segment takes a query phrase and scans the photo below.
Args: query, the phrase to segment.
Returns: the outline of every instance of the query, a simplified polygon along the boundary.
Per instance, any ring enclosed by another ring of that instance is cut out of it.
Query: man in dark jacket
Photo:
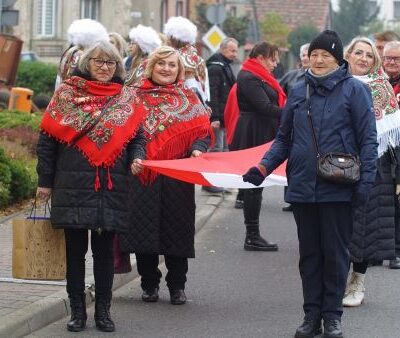
[[[386,73],[389,77],[389,81],[392,86],[396,96],[398,103],[400,103],[400,41],[390,41],[385,45],[383,53],[383,66]],[[396,185],[395,208],[395,241],[396,257],[389,262],[389,268],[394,269],[400,269],[400,207],[398,199],[400,195],[400,182],[398,178],[400,177],[400,149],[396,148],[395,151],[397,158],[397,164],[392,172],[394,173],[394,184]]]
[[[237,56],[238,50],[238,41],[233,38],[226,38],[220,43],[219,51],[211,56],[207,61],[207,67],[209,79],[210,93],[210,100],[209,105],[212,109],[211,122],[216,137],[214,147],[209,151],[220,152],[226,150],[226,142],[224,124],[224,111],[229,93],[236,80],[234,74],[230,65]],[[213,187],[205,187],[202,189],[214,193],[223,191],[223,188]]]

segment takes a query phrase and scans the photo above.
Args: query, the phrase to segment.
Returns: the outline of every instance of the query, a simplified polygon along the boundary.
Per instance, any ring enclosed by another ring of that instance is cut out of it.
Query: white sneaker
[[[364,299],[365,290],[364,283],[365,274],[358,273],[356,272],[352,272],[351,276],[347,285],[345,293],[343,300],[343,306],[348,307],[355,307],[359,306],[363,303]]]

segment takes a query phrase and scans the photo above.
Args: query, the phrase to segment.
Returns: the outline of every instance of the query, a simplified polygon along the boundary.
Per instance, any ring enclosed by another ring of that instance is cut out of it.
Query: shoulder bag
[[[314,127],[310,110],[310,100],[309,85],[307,84],[306,94],[307,114],[311,129],[317,157],[317,176],[323,179],[334,183],[349,184],[353,184],[359,181],[360,177],[360,161],[358,156],[347,153],[333,152],[329,152],[325,154],[320,154]]]

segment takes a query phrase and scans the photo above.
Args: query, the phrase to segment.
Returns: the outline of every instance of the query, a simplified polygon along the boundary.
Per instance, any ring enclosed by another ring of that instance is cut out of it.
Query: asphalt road
[[[67,318],[52,324],[34,333],[29,337],[138,337],[142,338],[169,337],[263,337],[270,338],[293,337],[296,328],[303,319],[301,282],[298,273],[298,251],[295,224],[291,213],[281,211],[283,190],[279,187],[271,187],[264,191],[262,218],[262,234],[271,241],[276,241],[279,245],[279,252],[247,252],[243,250],[244,230],[242,212],[233,208],[234,195],[226,195],[226,199],[211,219],[196,237],[196,259],[190,260],[186,293],[189,301],[184,306],[174,306],[169,304],[169,296],[164,280],[161,284],[159,303],[145,303],[140,300],[141,292],[138,279],[121,288],[114,293],[112,313],[117,329],[115,333],[101,333],[95,329],[93,318],[93,308],[89,309],[87,330],[78,334],[67,333],[65,326]],[[384,267],[372,267],[366,274],[366,301],[361,307],[345,310],[343,318],[343,327],[346,338],[392,338],[400,336],[400,308],[399,301],[400,271],[388,269],[386,261]],[[165,265],[161,267],[165,276]]]

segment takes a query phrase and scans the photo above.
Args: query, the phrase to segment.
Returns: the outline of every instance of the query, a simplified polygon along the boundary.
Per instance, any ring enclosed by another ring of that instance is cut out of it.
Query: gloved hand
[[[260,166],[255,166],[250,168],[242,177],[244,182],[248,182],[253,184],[257,186],[261,185],[264,180],[266,176],[266,171],[264,167],[259,165]]]

